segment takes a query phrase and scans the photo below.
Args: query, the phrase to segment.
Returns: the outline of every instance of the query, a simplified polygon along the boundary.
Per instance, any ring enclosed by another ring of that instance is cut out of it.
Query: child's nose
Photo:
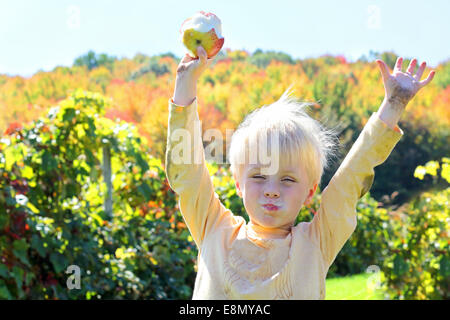
[[[280,197],[280,191],[278,183],[275,181],[270,179],[269,178],[267,182],[264,186],[264,195],[269,198],[276,198]]]
[[[278,191],[265,191],[264,193],[266,197],[273,198],[278,198],[280,196]]]

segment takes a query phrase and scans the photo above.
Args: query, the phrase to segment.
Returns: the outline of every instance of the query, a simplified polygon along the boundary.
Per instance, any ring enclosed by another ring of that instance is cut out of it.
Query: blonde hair
[[[229,151],[227,155],[231,171],[239,181],[244,167],[248,163],[249,143],[253,137],[271,136],[274,132],[278,137],[279,153],[281,161],[289,163],[301,163],[307,172],[310,186],[320,182],[324,169],[328,167],[331,156],[335,154],[338,145],[337,135],[335,130],[326,129],[316,120],[310,117],[305,110],[314,103],[301,102],[291,96],[290,87],[282,95],[279,100],[269,105],[265,105],[253,111],[247,115],[232,136]],[[267,146],[270,150],[270,142]]]

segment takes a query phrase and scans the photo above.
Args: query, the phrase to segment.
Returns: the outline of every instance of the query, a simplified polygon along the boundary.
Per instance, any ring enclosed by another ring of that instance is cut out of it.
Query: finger
[[[413,72],[415,67],[416,67],[417,61],[418,60],[414,58],[413,61],[412,59],[406,71],[406,73],[408,73],[412,75]]]
[[[395,65],[394,70],[394,71],[398,71],[400,72],[402,71],[402,67],[403,59],[402,57],[398,57],[398,58]]]
[[[190,55],[186,53],[186,54],[181,61],[182,63],[186,63],[193,60],[193,59]]]
[[[430,82],[431,82],[434,77],[435,73],[434,69],[433,71],[431,71],[426,79],[419,82],[420,87],[424,87],[425,86]]]
[[[376,61],[380,69],[383,80],[385,80],[389,77],[390,73],[388,66],[384,63],[384,61],[378,59]]]
[[[198,46],[197,49],[197,53],[199,57],[200,61],[200,62],[202,65],[206,64],[207,56],[206,52],[202,46]]]
[[[424,62],[426,61],[422,62],[415,76],[414,77],[417,81],[421,81],[420,80],[426,67],[426,62]]]

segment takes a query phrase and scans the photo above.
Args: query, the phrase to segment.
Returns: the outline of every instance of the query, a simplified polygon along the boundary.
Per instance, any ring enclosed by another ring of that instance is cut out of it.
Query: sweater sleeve
[[[170,187],[179,195],[179,207],[188,228],[196,244],[200,248],[205,236],[214,229],[216,225],[232,218],[232,213],[222,205],[218,196],[214,191],[214,187],[206,165],[201,130],[201,123],[198,115],[196,98],[189,106],[177,106],[170,98],[169,103],[169,114],[167,143],[165,164],[166,168],[166,174]]]
[[[313,238],[314,242],[318,243],[328,269],[356,227],[357,221],[356,209],[357,201],[371,188],[374,178],[374,168],[384,162],[404,133],[398,126],[393,130],[380,120],[377,114],[373,113],[368,122],[328,185],[322,193],[321,205],[308,228],[309,235]]]

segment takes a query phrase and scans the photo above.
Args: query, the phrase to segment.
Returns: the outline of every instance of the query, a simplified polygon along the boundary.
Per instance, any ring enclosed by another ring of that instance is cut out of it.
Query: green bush
[[[91,49],[88,53],[79,57],[75,60],[73,65],[76,66],[85,66],[90,70],[91,70],[100,66],[104,66],[110,70],[111,72],[113,69],[114,63],[116,59],[117,58],[113,56],[109,56],[106,54],[97,54],[93,51]]]
[[[148,73],[150,72],[156,75],[157,76],[161,76],[165,74],[170,73],[170,66],[166,63],[160,63],[160,57],[156,56],[148,59],[148,62],[146,61],[145,65],[140,68],[136,71],[131,74],[129,78],[129,80],[135,80],[143,75]]]
[[[264,52],[262,50],[258,49],[252,54],[248,58],[249,63],[256,65],[259,68],[266,68],[272,61],[273,60],[282,62],[290,64],[295,64],[295,62],[288,54],[281,52],[270,51]]]
[[[391,299],[450,299],[450,255],[449,246],[450,240],[448,232],[450,225],[450,187],[443,190],[424,193],[408,205],[406,210],[397,212],[393,217],[393,221],[389,246],[390,253],[386,257],[382,269],[384,276],[383,282],[387,297]],[[435,161],[431,161],[425,166],[419,166],[415,173],[416,178],[423,179],[425,175],[438,176],[438,169],[442,167],[440,176],[450,183],[450,159],[444,157],[441,166]]]
[[[357,203],[357,227],[352,235],[342,248],[328,272],[328,277],[342,276],[362,273],[366,271],[369,266],[374,265],[380,266],[388,252],[388,246],[390,217],[387,209],[379,207],[379,203],[375,199],[371,198],[370,193],[366,193]]]
[[[115,122],[102,116],[109,102],[99,94],[77,91],[50,111],[47,118],[41,119],[26,127],[10,127],[0,143],[0,299],[137,299],[190,298],[195,275],[194,264],[196,250],[178,210],[176,196],[170,189],[160,161],[151,157],[135,127],[122,122]],[[104,180],[103,149],[111,153],[112,193],[112,210],[104,209],[108,191]],[[65,272],[70,265],[79,266],[81,273],[80,289],[69,289],[66,284],[70,275]]]

